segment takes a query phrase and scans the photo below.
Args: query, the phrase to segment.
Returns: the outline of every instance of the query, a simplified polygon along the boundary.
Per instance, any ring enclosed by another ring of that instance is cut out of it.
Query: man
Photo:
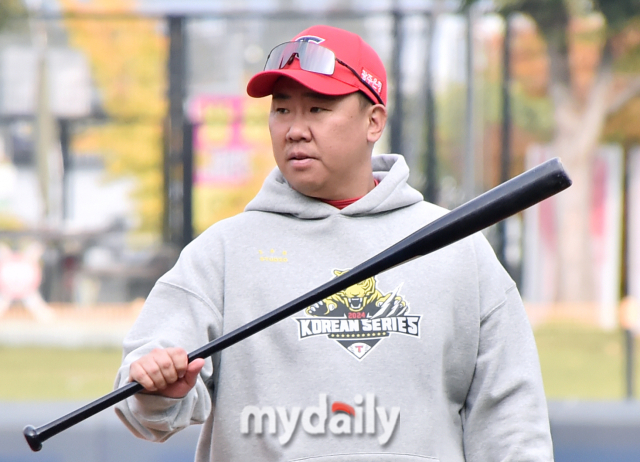
[[[147,390],[117,405],[117,413],[137,436],[160,442],[191,423],[204,423],[196,455],[196,461],[478,461],[546,461],[553,460],[547,413],[535,344],[517,289],[480,233],[351,287],[205,360],[187,361],[186,353],[290,301],[368,259],[444,213],[406,183],[410,171],[400,155],[371,156],[386,123],[386,72],[377,54],[356,34],[326,26],[314,26],[271,51],[264,71],[251,78],[247,91],[253,97],[272,95],[269,125],[277,168],[267,178],[261,191],[240,215],[215,224],[184,249],[176,266],[158,281],[124,344],[125,356],[116,384],[137,380]]]

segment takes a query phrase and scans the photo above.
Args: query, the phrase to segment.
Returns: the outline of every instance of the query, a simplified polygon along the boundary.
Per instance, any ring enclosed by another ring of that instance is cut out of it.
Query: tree
[[[595,284],[590,270],[591,254],[589,238],[589,199],[591,195],[591,166],[608,117],[618,111],[640,91],[640,76],[631,72],[622,72],[624,62],[632,54],[628,48],[623,52],[615,48],[616,38],[631,26],[640,14],[640,0],[612,0],[590,1],[568,0],[494,0],[500,11],[505,17],[517,11],[532,18],[545,40],[549,59],[549,76],[548,93],[553,105],[555,127],[551,143],[555,153],[562,158],[563,163],[574,181],[573,186],[558,197],[562,213],[558,216],[559,234],[558,276],[560,280],[557,300],[568,302],[593,301]],[[593,63],[572,59],[581,47],[591,47]],[[632,65],[633,70],[637,72],[640,66]],[[466,4],[475,3],[471,0],[466,0]]]
[[[93,77],[100,93],[102,106],[109,120],[106,124],[89,128],[77,136],[74,148],[77,152],[102,152],[109,177],[131,176],[136,182],[133,198],[139,220],[138,230],[158,236],[161,230],[162,212],[162,181],[163,118],[166,112],[165,91],[166,87],[165,66],[167,51],[167,41],[162,33],[157,20],[141,18],[98,18],[94,16],[86,18],[75,18],[71,16],[65,21],[72,45],[85,52],[91,63]],[[134,5],[133,0],[94,0],[88,4],[80,0],[59,0],[66,13],[130,13]]]
[[[0,30],[10,27],[18,21],[18,20],[25,19],[26,15],[26,11],[23,2],[20,0],[2,0],[0,3]]]
[[[619,101],[620,109],[611,114],[605,125],[604,136],[607,141],[615,142],[624,146],[626,150],[640,143],[640,126],[638,122],[640,115],[640,94],[625,102],[626,98]],[[616,63],[615,69],[621,73],[631,73],[640,68],[640,18],[636,18],[629,21],[627,27],[616,36],[613,42],[614,54],[620,57]]]

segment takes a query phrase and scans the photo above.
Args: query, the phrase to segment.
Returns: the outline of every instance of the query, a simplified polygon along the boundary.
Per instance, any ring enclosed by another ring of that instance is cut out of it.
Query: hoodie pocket
[[[359,453],[357,454],[339,454],[319,456],[314,456],[294,459],[289,462],[439,462],[439,459],[432,457],[410,454],[388,453]]]

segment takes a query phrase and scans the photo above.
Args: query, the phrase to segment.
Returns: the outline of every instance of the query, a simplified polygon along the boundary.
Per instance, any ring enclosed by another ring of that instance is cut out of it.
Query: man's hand
[[[155,349],[150,353],[131,363],[129,380],[137,382],[143,386],[146,392],[172,398],[183,398],[195,386],[198,375],[205,363],[204,359],[199,358],[189,363],[187,352],[181,348],[174,347],[163,349]]]

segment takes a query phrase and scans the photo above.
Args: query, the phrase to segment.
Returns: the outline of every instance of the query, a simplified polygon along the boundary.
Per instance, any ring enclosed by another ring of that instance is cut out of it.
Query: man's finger
[[[154,383],[152,379],[148,374],[140,362],[136,361],[130,365],[130,381],[134,381],[137,382],[144,387],[146,391],[153,392],[157,391],[157,388]]]
[[[178,369],[180,362],[179,354],[177,355],[173,352],[168,350],[163,350],[155,356],[155,361],[157,365],[160,376],[153,376],[157,386],[161,389],[163,388],[158,381],[159,380],[165,383],[164,387],[176,382],[179,378],[180,373]]]
[[[153,381],[153,385],[155,386],[157,390],[161,390],[167,387],[167,381],[163,372],[163,364],[166,364],[167,358],[162,358],[162,354],[158,356],[154,356],[150,358],[146,361],[141,362],[140,366],[141,365],[149,378]]]
[[[170,359],[172,364],[173,371],[175,371],[176,377],[171,380],[170,384],[183,377],[187,368],[188,364],[188,354],[184,349],[175,347],[165,349],[166,353]]]
[[[183,378],[185,382],[189,387],[189,388],[193,388],[196,384],[198,375],[205,364],[205,360],[201,358],[198,358],[189,363],[187,367]]]

